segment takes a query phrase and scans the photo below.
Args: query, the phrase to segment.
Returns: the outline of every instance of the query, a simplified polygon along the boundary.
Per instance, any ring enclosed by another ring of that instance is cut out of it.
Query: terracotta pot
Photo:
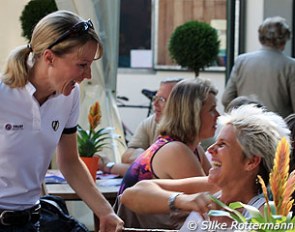
[[[90,173],[94,180],[95,182],[96,178],[96,172],[98,171],[99,163],[99,158],[101,157],[95,156],[91,157],[81,157],[82,161],[83,160],[87,167]]]

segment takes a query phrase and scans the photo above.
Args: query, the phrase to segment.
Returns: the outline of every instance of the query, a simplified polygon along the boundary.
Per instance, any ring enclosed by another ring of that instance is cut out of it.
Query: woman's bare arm
[[[76,134],[70,134],[68,135],[62,135],[58,146],[57,153],[57,162],[60,169],[69,184],[81,198],[93,211],[100,219],[100,231],[120,231],[123,226],[123,221],[116,215],[108,201],[104,197],[99,191],[96,187],[93,181],[91,176],[87,170],[86,166],[81,160],[78,155],[77,150]]]
[[[209,184],[206,177],[194,177],[192,178],[181,179],[173,180],[169,179],[153,180],[146,180],[138,182],[135,186],[126,189],[123,193],[121,197],[121,203],[133,211],[140,213],[165,213],[169,212],[168,199],[171,194],[175,192],[183,192],[187,194],[192,194],[200,192],[211,192],[213,193],[219,190],[215,185]],[[188,205],[187,203],[185,207],[189,206],[190,209],[183,209],[186,210],[190,210],[193,206]],[[189,199],[192,199],[191,195]]]

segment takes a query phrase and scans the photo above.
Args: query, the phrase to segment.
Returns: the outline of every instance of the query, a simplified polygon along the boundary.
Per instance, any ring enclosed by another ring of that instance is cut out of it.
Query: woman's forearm
[[[175,192],[182,192],[188,194],[192,194],[200,192],[209,192],[213,193],[219,190],[215,185],[209,184],[206,177],[193,177],[195,178],[190,178],[174,180],[160,179],[162,180],[147,180],[138,182],[135,186],[126,189],[123,193],[121,197],[121,202],[127,207],[133,211],[139,213],[168,213],[169,211],[168,198]]]
[[[131,210],[137,213],[149,214],[150,213],[165,213],[169,212],[168,199],[171,194],[171,192],[163,189],[155,183],[150,181],[141,181],[134,186],[126,189],[123,193],[121,197],[121,203],[123,204]]]
[[[201,176],[197,177],[194,177],[182,179],[158,179],[150,180],[155,183],[163,189],[175,192],[183,192],[188,194],[192,194],[202,192],[209,192],[214,193],[220,190],[219,189],[218,187],[212,184],[208,183],[208,177],[206,176]]]

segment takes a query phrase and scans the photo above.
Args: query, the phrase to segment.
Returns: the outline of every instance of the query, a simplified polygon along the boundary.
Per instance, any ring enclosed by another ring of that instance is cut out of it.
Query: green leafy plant
[[[204,22],[194,21],[189,21],[177,27],[171,36],[169,41],[168,48],[170,56],[177,63],[183,67],[187,67],[195,72],[196,78],[199,74],[199,71],[214,61],[215,61],[218,55],[220,42],[218,39],[218,34],[216,30],[208,24]]]
[[[22,36],[29,40],[30,42],[31,38],[33,29],[40,19],[41,19],[45,16],[50,13],[58,10],[55,0],[30,0],[25,6],[22,12],[20,17],[22,32]]]
[[[263,214],[255,207],[239,202],[233,202],[228,206],[213,196],[210,197],[214,202],[223,208],[225,210],[211,210],[208,215],[211,216],[226,216],[239,223],[246,223],[255,225],[259,229],[253,231],[269,232],[270,231],[280,231],[284,232],[289,231],[295,231],[295,217],[292,217],[292,213],[291,208],[294,201],[291,196],[295,189],[295,170],[289,176],[290,149],[286,138],[283,138],[278,144],[274,161],[274,165],[271,173],[270,174],[270,185],[271,193],[273,197],[273,201],[270,201],[267,193],[267,189],[263,180],[259,175],[258,178],[261,185],[266,202],[263,209]],[[250,214],[252,218],[246,219],[237,209],[241,208],[245,208]]]
[[[91,157],[99,152],[104,148],[110,148],[110,142],[112,138],[111,134],[109,133],[113,130],[112,129],[111,127],[106,128],[102,128],[96,131],[96,129],[100,123],[101,119],[101,112],[99,103],[97,101],[90,107],[88,117],[89,126],[89,130],[87,131],[83,129],[79,124],[78,127],[78,147],[79,153],[81,157]],[[119,140],[119,142],[123,143]]]

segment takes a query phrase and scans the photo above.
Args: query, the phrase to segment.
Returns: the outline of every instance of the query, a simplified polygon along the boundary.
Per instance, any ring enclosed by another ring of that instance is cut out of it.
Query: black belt
[[[30,222],[32,223],[36,223],[39,220],[40,216],[40,212],[41,206],[42,205],[38,204],[29,209],[19,211],[5,210],[0,210],[0,225],[8,226],[17,225],[17,226],[24,225]]]

